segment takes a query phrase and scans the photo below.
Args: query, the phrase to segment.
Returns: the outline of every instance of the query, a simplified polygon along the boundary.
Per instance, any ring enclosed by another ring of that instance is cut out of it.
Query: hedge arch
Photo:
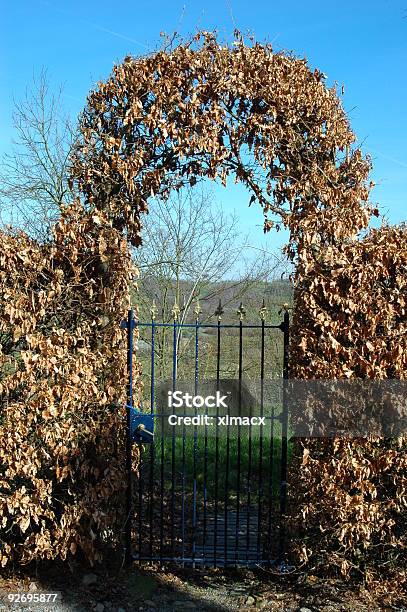
[[[226,183],[229,176],[247,186],[251,202],[257,202],[263,209],[265,231],[284,225],[290,233],[287,255],[295,264],[295,300],[300,309],[295,310],[291,350],[296,357],[293,374],[304,379],[328,372],[337,377],[353,375],[374,378],[390,376],[406,377],[406,360],[395,349],[394,314],[405,322],[406,284],[398,285],[406,264],[407,241],[405,229],[382,229],[360,241],[360,233],[367,228],[372,214],[379,214],[368,202],[370,161],[354,144],[355,140],[336,88],[327,89],[323,73],[308,66],[306,60],[273,51],[271,45],[245,40],[237,31],[232,46],[219,44],[215,33],[201,32],[189,41],[176,44],[147,57],[127,58],[113,69],[111,76],[90,93],[81,121],[81,136],[72,159],[72,181],[80,190],[87,213],[100,214],[135,247],[142,243],[142,215],[148,212],[149,197],[169,198],[171,191],[207,178]],[[305,444],[300,477],[303,495],[302,514],[305,519],[305,534],[296,550],[303,561],[312,557],[314,565],[375,581],[375,570],[394,568],[391,579],[406,580],[402,568],[405,557],[392,554],[398,544],[405,551],[406,533],[400,527],[406,507],[404,468],[406,463],[405,440],[385,444],[378,439],[353,444],[332,442]],[[379,285],[381,302],[389,307],[370,313],[363,308],[364,291],[375,291]],[[344,287],[353,274],[354,266],[372,271],[353,280],[359,303],[353,303]],[[373,355],[363,352],[372,332],[381,323],[385,333]],[[354,350],[335,350],[348,345],[349,337],[354,341]],[[359,370],[350,370],[349,363],[358,363]],[[392,366],[384,371],[383,359]],[[394,253],[402,254],[393,265]],[[368,324],[359,325],[363,315]],[[380,582],[388,590],[388,583]]]
[[[371,163],[358,150],[350,151],[355,139],[335,88],[327,89],[323,73],[309,68],[305,60],[273,52],[271,45],[246,44],[237,31],[232,48],[219,44],[214,33],[198,33],[191,41],[146,57],[128,58],[114,68],[111,77],[90,94],[81,121],[82,141],[77,145],[73,160],[72,180],[76,182],[88,206],[101,209],[112,221],[114,227],[125,232],[131,244],[138,246],[141,241],[142,214],[148,212],[148,199],[152,196],[167,198],[173,189],[180,189],[187,181],[192,185],[201,178],[220,179],[224,185],[231,174],[248,188],[251,202],[257,201],[262,207],[265,218],[265,230],[282,223],[289,228],[291,235],[289,254],[292,258],[307,244],[337,240],[356,235],[359,230],[367,226],[371,210],[367,203],[369,188],[366,184]]]
[[[62,211],[50,244],[40,245],[21,233],[0,233],[0,337],[2,415],[0,443],[0,565],[66,557],[81,549],[91,562],[102,558],[104,538],[118,545],[123,521],[123,411],[115,410],[124,402],[123,389],[117,386],[118,372],[125,373],[125,338],[119,324],[126,311],[135,274],[128,246],[141,244],[143,218],[150,196],[168,197],[172,190],[205,178],[226,180],[230,174],[247,186],[251,202],[257,201],[263,208],[266,231],[282,224],[291,232],[286,254],[295,262],[295,309],[291,343],[293,375],[302,378],[321,376],[407,379],[407,228],[383,227],[360,237],[374,211],[368,202],[370,161],[351,145],[355,140],[335,88],[326,89],[322,72],[310,70],[305,60],[274,52],[270,46],[247,41],[236,31],[233,46],[220,45],[214,33],[200,33],[191,40],[144,58],[126,58],[90,96],[81,120],[81,136],[72,158],[72,179],[83,196]],[[297,459],[300,466],[297,499],[304,530],[295,545],[299,558],[323,569],[365,579],[388,596],[406,582],[407,519],[406,436],[392,439],[305,441]]]

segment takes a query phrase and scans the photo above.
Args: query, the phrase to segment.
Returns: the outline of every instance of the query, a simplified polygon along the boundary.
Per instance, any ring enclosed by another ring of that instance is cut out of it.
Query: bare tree
[[[204,303],[211,301],[227,288],[229,296],[225,304],[235,301],[249,291],[250,287],[258,282],[271,280],[279,267],[279,258],[262,248],[254,255],[253,248],[239,226],[240,222],[236,214],[228,214],[215,202],[213,194],[208,188],[194,189],[186,188],[165,201],[157,199],[150,203],[149,213],[143,220],[143,245],[134,251],[134,257],[140,270],[139,293],[137,297],[143,314],[147,315],[153,298],[159,307],[160,319],[164,322],[171,320],[174,302],[180,307],[180,322],[185,322],[191,315],[193,302],[198,298]]]
[[[242,233],[237,215],[227,214],[215,203],[213,193],[206,188],[194,187],[175,192],[167,201],[156,199],[150,203],[150,211],[143,221],[143,245],[134,251],[134,257],[140,270],[139,289],[134,299],[138,306],[140,319],[149,320],[151,306],[155,301],[158,321],[166,323],[172,321],[174,303],[179,309],[179,322],[191,322],[195,317],[195,305],[198,298],[202,307],[201,321],[205,321],[213,317],[219,297],[225,307],[250,297],[251,290],[275,278],[280,267],[279,259],[265,250],[253,251],[246,236]],[[166,369],[170,338],[164,327],[156,334],[155,345],[156,356],[163,378]],[[186,336],[181,343],[182,329],[178,328],[177,340],[179,355],[189,350]]]
[[[224,309],[242,299],[248,307],[252,298],[254,308],[258,309],[258,288],[274,278],[281,263],[275,255],[251,245],[242,233],[240,220],[234,215],[227,215],[215,202],[212,192],[198,184],[194,187],[185,187],[165,200],[158,197],[150,200],[150,213],[144,217],[143,245],[133,253],[141,272],[136,302],[139,307],[141,318],[149,319],[153,299],[159,308],[159,319],[164,322],[171,322],[174,303],[180,308],[180,322],[193,321],[195,300],[199,297],[203,309],[201,320],[209,320],[221,296]],[[74,195],[68,186],[69,158],[76,136],[76,129],[62,110],[62,87],[55,94],[50,87],[47,75],[44,70],[33,81],[22,100],[15,102],[13,120],[16,136],[12,149],[0,162],[0,221],[22,229],[41,242],[49,239],[51,226],[58,219],[61,205],[69,202]],[[168,365],[169,338],[164,328],[156,337],[156,348],[163,373]],[[177,340],[180,353],[188,354],[189,338],[185,335],[182,342],[179,328]],[[208,357],[212,347],[207,344]]]
[[[13,126],[16,134],[11,152],[4,155],[0,164],[0,218],[2,224],[11,224],[24,230],[32,236],[42,241],[47,239],[52,225],[58,217],[61,204],[67,203],[72,197],[67,181],[68,162],[75,131],[71,121],[62,111],[62,87],[54,94],[50,89],[47,73],[43,70],[38,76],[34,76],[31,87],[27,87],[24,98],[14,103]]]

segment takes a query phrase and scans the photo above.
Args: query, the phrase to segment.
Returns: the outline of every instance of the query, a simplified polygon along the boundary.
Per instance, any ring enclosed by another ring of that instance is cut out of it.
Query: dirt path
[[[136,567],[129,569],[117,568],[88,570],[76,564],[69,567],[54,564],[28,575],[11,575],[0,579],[0,591],[3,596],[3,610],[34,610],[38,612],[86,612],[179,611],[186,610],[232,612],[259,611],[307,612],[322,611],[328,612],[347,611],[374,612],[378,610],[392,610],[400,612],[407,612],[407,602],[397,601],[391,605],[382,600],[379,604],[366,590],[354,590],[338,581],[322,581],[313,576],[294,576],[282,578],[263,571],[250,571],[194,570],[164,571],[151,568],[141,570]],[[22,591],[27,593],[58,592],[61,596],[55,604],[43,604],[27,605],[7,603],[7,594]]]

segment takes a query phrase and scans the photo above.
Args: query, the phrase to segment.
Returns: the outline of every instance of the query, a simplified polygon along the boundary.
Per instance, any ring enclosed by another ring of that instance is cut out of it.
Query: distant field
[[[246,310],[245,323],[260,324],[259,309],[264,299],[268,312],[265,323],[277,325],[282,321],[281,307],[283,303],[292,303],[292,287],[288,281],[275,281],[271,283],[257,283],[245,297],[244,306]],[[215,379],[217,366],[217,328],[200,328],[198,334],[199,345],[198,358],[198,380]],[[173,367],[173,328],[155,328],[155,355],[154,362],[156,383],[171,379]],[[220,378],[234,378],[238,376],[239,351],[239,330],[234,327],[221,330],[220,361]],[[254,381],[260,377],[261,354],[261,331],[257,329],[243,329],[243,377]],[[220,298],[225,305],[221,323],[236,324],[240,321],[236,313],[240,300],[228,302],[230,289],[226,286],[217,296],[206,299],[204,294],[200,299],[202,310],[200,317],[202,323],[217,323],[215,312]],[[182,329],[178,339],[177,379],[191,380],[195,374],[195,328]],[[272,329],[265,332],[265,378],[280,377],[282,369],[283,337],[281,331]],[[140,327],[136,353],[142,367],[144,386],[143,401],[148,401],[149,388],[151,380],[151,327]],[[140,307],[139,320],[147,323],[152,319],[148,307]],[[195,315],[191,314],[185,321],[193,323]],[[163,322],[158,313],[156,322]],[[215,288],[209,288],[208,293],[213,294]]]

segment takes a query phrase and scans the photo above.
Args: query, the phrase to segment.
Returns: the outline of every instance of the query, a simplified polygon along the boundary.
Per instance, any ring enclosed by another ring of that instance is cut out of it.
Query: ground
[[[119,565],[108,569],[84,567],[78,563],[67,565],[55,563],[49,566],[12,574],[8,572],[0,580],[0,592],[3,596],[3,606],[8,593],[22,591],[31,593],[58,592],[61,597],[56,605],[36,604],[35,608],[20,604],[9,607],[8,603],[1,609],[69,612],[89,612],[174,611],[191,610],[229,612],[236,611],[253,611],[311,612],[362,611],[391,610],[407,612],[407,602],[399,601],[388,603],[382,599],[378,602],[366,589],[344,584],[337,580],[322,580],[312,575],[295,574],[283,577],[263,570],[250,571],[244,570],[214,570],[154,568],[124,568]]]

